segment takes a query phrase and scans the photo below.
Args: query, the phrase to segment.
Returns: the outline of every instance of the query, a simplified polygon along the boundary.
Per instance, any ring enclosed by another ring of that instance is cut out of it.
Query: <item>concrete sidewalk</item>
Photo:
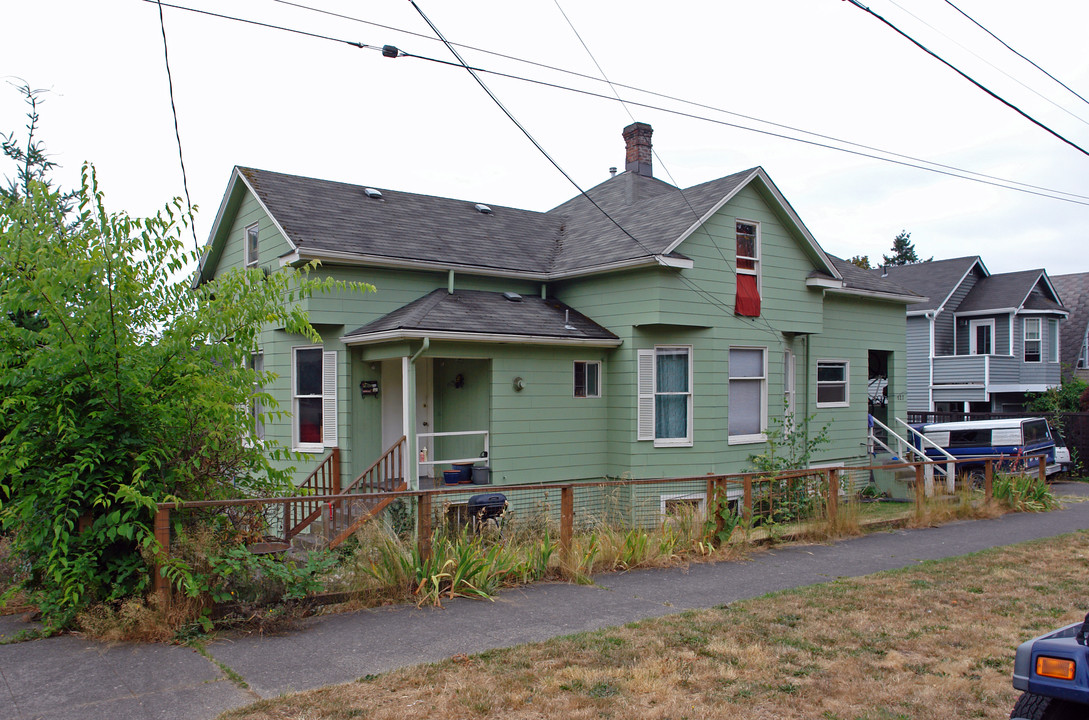
[[[592,587],[547,582],[501,593],[495,602],[455,599],[440,610],[398,606],[309,619],[296,631],[284,636],[220,639],[207,647],[215,663],[188,648],[167,645],[105,644],[68,636],[0,646],[0,720],[54,720],[203,719],[262,698],[348,681],[400,667],[556,637],[694,609],[707,608],[775,591],[906,566],[921,562],[1089,528],[1089,502],[1081,501],[1047,514],[1014,514],[991,520],[965,521],[930,529],[883,532],[826,545],[794,546],[758,553],[746,561],[600,575]],[[1057,482],[1055,494],[1089,496],[1089,485]],[[0,618],[0,638],[13,636],[23,626],[15,617]],[[235,672],[250,686],[246,691],[231,681],[217,663]]]

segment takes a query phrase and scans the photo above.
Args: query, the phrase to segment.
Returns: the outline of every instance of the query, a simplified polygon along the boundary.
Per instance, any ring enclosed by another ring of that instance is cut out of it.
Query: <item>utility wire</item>
[[[1033,117],[986,87],[950,63],[897,27],[889,21],[866,6],[861,4],[858,0],[847,0],[851,4],[868,13],[880,21],[925,52],[930,55],[987,94],[1002,103],[1045,131],[1089,157],[1089,152]]]
[[[196,234],[195,219],[187,182],[187,176],[182,149],[179,126],[170,67],[167,37],[165,29],[165,23],[161,4],[157,2],[164,49],[164,58],[168,82],[168,87],[180,164],[183,183],[183,188],[186,200],[190,227],[193,235],[195,251],[200,252],[199,242]]]
[[[655,256],[659,254],[649,248],[625,228],[592,198],[559,164],[512,114],[477,74],[475,69],[468,65],[440,31],[421,9],[414,0],[408,0],[425,21],[459,61],[461,65],[474,79],[486,93],[548,161],[572,184],[580,194],[625,235],[651,256]],[[719,306],[722,302],[696,286],[689,286],[710,302]]]
[[[602,78],[613,90],[615,96],[632,121],[636,122],[634,115],[617,91],[588,45],[560,4],[559,0],[553,0],[556,7],[600,73]],[[712,304],[722,310],[728,317],[736,318],[736,315],[725,302],[720,300],[712,293],[701,288],[691,279],[679,273],[678,278],[691,289],[707,298],[713,298]],[[702,218],[692,205],[684,191],[676,180],[659,154],[651,145],[652,155],[659,163],[691,213],[697,221]],[[704,223],[700,223],[699,228],[706,236],[708,241],[715,249],[730,273],[737,282],[737,272]],[[781,349],[783,342],[782,335],[772,327],[764,315],[757,316],[770,334],[776,339]]]
[[[1032,87],[1011,75],[988,60],[945,33],[894,0],[887,0],[893,5],[949,40],[995,70],[1059,110],[1069,115],[1076,120],[1089,126],[1089,122],[1067,108],[1047,97]]]
[[[1085,196],[1012,180],[919,158],[821,133],[814,132],[786,124],[760,118],[695,101],[622,83],[604,80],[595,76],[466,44],[450,42],[456,47],[576,77],[598,83],[607,82],[615,95],[615,87],[716,112],[754,122],[886,155],[946,169],[1008,184],[998,187],[1020,186],[1089,200],[1089,196]],[[271,0],[277,3],[378,28],[405,34],[432,42],[441,42],[436,37],[310,6],[289,0]],[[514,75],[503,75],[521,81],[532,82],[570,91],[581,92],[565,86],[541,82]],[[477,68],[480,73],[501,74],[494,71]],[[710,120],[701,116],[689,115],[695,119]],[[643,106],[658,110],[664,109],[649,105]],[[745,129],[757,130],[739,125],[733,125]],[[862,155],[869,158],[874,156]]]
[[[1089,196],[1020,182],[879,149],[802,130],[797,131],[873,151],[867,152],[815,141],[642,102],[627,100],[629,105],[655,110],[674,115],[734,128],[862,157],[1009,190],[1080,205],[1089,205]],[[384,51],[384,48],[286,27],[163,2],[162,5],[191,12],[350,45],[358,48]],[[615,102],[614,96],[502,72],[474,67],[474,71]],[[460,69],[464,67],[457,63],[399,50],[390,46],[384,46],[399,56],[418,59]],[[720,112],[739,115],[707,106],[702,106]],[[755,119],[760,122],[775,126],[777,124]],[[142,0],[154,4],[160,0]],[[871,153],[885,153],[891,157]],[[678,101],[696,105],[691,101]],[[616,87],[628,87],[618,83]],[[789,126],[778,125],[791,130]]]
[[[949,0],[945,0],[945,2],[966,18],[1001,44],[1016,55],[1021,58],[1084,102],[1089,103],[1089,101],[1057,78],[1049,73],[1037,64],[1013,48]]]

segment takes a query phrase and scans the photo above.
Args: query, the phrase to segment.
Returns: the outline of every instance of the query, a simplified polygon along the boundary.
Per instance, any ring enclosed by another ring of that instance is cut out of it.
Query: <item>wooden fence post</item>
[[[751,526],[753,517],[752,476],[745,476],[743,482],[743,515],[746,526]]]
[[[425,560],[430,558],[432,550],[431,544],[432,530],[432,499],[430,494],[424,493],[417,496],[417,510],[418,546],[420,557]]]
[[[564,562],[570,565],[572,548],[573,532],[573,486],[565,485],[560,487],[561,493],[560,536],[561,554]]]
[[[916,512],[921,512],[924,503],[925,491],[924,468],[924,464],[920,462],[915,465],[915,485],[916,507]]]
[[[984,484],[985,500],[989,501],[993,499],[993,485],[994,465],[992,459],[987,459],[985,465]]]
[[[837,468],[830,468],[821,471],[826,475],[827,481],[826,483],[828,495],[827,501],[828,513],[828,522],[831,530],[835,528],[838,506],[839,484],[839,474]]]
[[[170,558],[170,543],[171,511],[169,507],[165,507],[160,505],[156,512],[153,529],[155,538],[161,548],[158,560],[152,568],[154,591],[160,595],[166,607],[170,606],[172,598],[171,588],[168,579],[162,575],[163,563]]]
[[[1041,483],[1046,483],[1047,478],[1046,474],[1047,464],[1047,455],[1040,455],[1038,461],[1039,479]]]

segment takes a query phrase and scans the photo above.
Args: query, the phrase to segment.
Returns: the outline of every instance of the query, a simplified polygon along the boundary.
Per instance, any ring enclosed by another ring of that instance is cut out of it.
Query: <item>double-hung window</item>
[[[743,316],[758,317],[761,309],[760,286],[760,227],[759,223],[739,219],[735,221],[736,244],[736,289],[735,314]]]
[[[575,398],[601,398],[600,377],[601,362],[575,361],[573,373],[573,393]]]
[[[660,346],[652,350],[638,350],[638,440],[653,440],[656,447],[691,446],[693,442],[692,348],[688,346]]]
[[[736,444],[766,441],[767,404],[767,353],[765,348],[730,348],[728,359],[729,384],[728,389],[728,444]]]
[[[1059,321],[1055,319],[1048,319],[1048,362],[1055,363],[1059,362]]]
[[[985,320],[972,320],[969,324],[970,331],[969,340],[969,353],[975,355],[988,355],[994,353],[993,341],[995,330],[995,322],[992,318]]]
[[[845,361],[818,361],[817,366],[817,407],[849,407],[849,363]]]
[[[1041,330],[1041,318],[1024,318],[1023,331],[1024,345],[1023,358],[1026,363],[1032,362],[1033,363],[1041,362],[1042,345]]]
[[[248,267],[256,266],[259,258],[259,227],[257,222],[245,228],[244,248],[245,264]]]
[[[324,448],[337,445],[337,417],[336,413],[337,395],[336,368],[337,353],[333,351],[324,351],[322,347],[293,347],[292,365],[293,445],[296,450],[307,452],[321,452]]]

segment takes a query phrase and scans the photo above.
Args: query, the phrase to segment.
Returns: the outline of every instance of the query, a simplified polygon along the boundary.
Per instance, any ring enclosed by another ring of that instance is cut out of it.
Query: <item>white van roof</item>
[[[1039,417],[1028,417],[1024,418],[1009,418],[982,420],[947,422],[925,424],[922,428],[922,432],[967,430],[974,429],[1008,429],[1019,428],[1023,422],[1046,420]]]

